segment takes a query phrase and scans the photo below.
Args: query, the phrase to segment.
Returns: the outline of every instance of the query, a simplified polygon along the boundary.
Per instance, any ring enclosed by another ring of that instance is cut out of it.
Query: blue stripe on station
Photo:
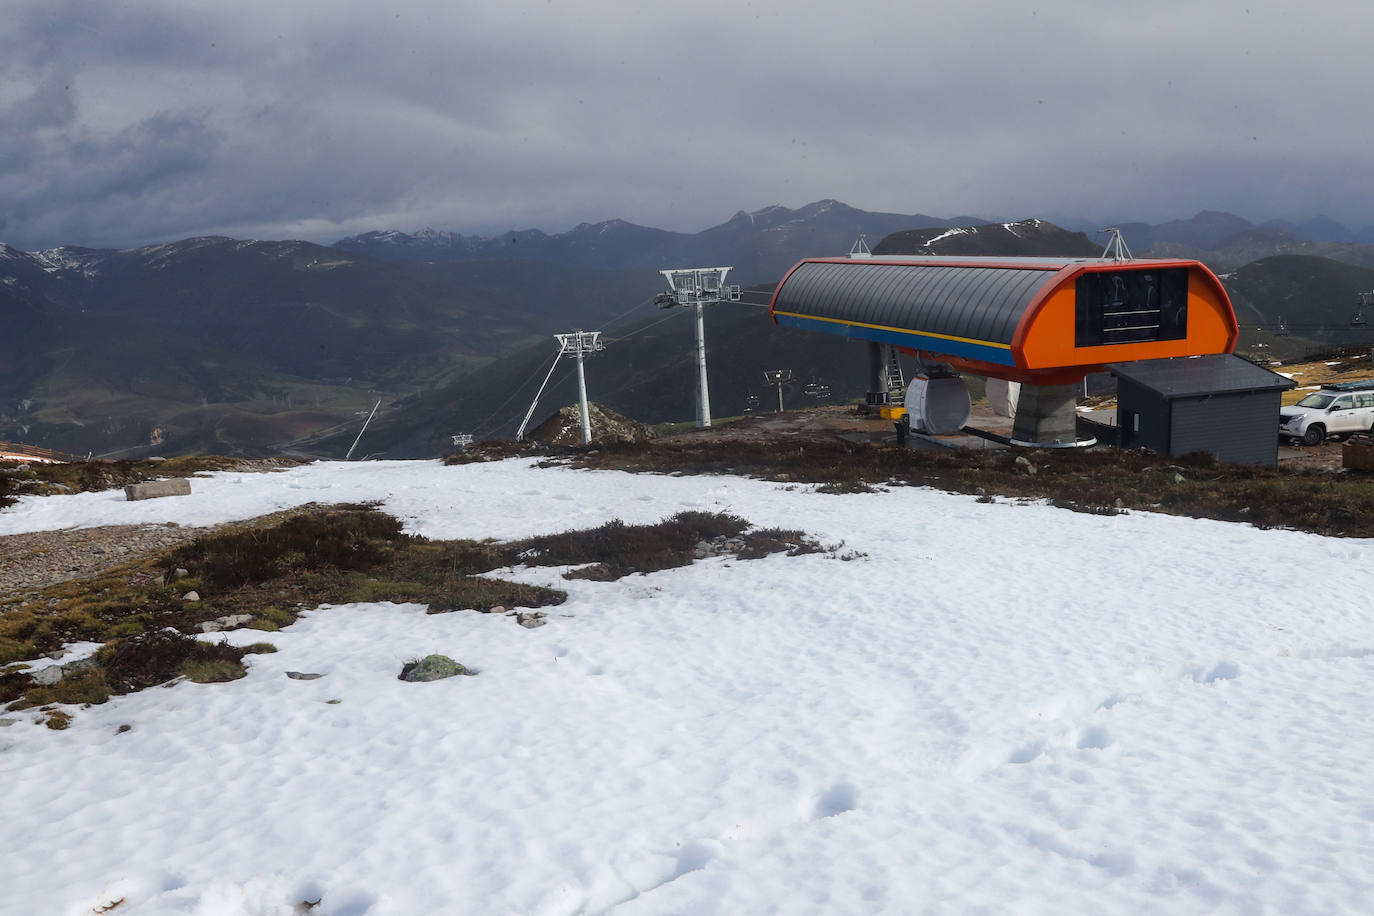
[[[940,353],[1001,365],[1014,366],[1015,362],[1008,345],[898,329],[843,321],[839,319],[814,318],[776,310],[773,315],[779,324],[799,329],[873,341]]]

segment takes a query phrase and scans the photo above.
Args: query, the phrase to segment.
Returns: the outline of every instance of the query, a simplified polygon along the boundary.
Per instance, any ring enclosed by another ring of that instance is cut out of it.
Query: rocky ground
[[[40,532],[0,536],[0,554],[5,560],[0,566],[0,598],[19,591],[42,588],[63,582],[89,577],[122,564],[137,556],[162,551],[187,542],[204,533],[204,529],[157,525],[153,526],[113,526]]]
[[[16,593],[94,576],[141,556],[170,549],[205,533],[205,529],[185,528],[174,525],[117,526],[37,532],[0,537],[0,600]],[[165,467],[177,473],[194,473],[196,467],[252,472],[277,471],[301,463],[294,459],[177,459],[173,462],[95,462],[67,465],[72,471],[63,474],[63,466],[44,466],[10,462],[4,468],[12,494],[52,495],[76,491],[112,489],[126,484],[157,478]],[[188,460],[196,464],[184,466]]]

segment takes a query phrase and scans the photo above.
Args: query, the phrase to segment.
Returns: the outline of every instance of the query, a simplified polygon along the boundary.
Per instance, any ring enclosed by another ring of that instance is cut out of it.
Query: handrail
[[[40,447],[0,441],[0,455],[21,458],[27,457],[63,463],[78,462],[85,460],[80,457]]]

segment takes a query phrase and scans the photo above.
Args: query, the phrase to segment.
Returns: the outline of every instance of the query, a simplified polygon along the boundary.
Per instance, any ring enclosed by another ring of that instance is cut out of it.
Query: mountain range
[[[737,213],[729,221],[692,235],[640,226],[620,220],[581,224],[563,233],[548,234],[534,228],[492,237],[466,236],[440,230],[370,232],[338,240],[334,247],[384,260],[440,262],[521,258],[573,266],[611,269],[641,267],[655,270],[683,266],[734,265],[736,281],[749,284],[775,279],[796,261],[796,251],[845,253],[861,232],[867,235],[870,244],[904,230],[998,225],[996,221],[970,216],[943,218],[918,213],[909,215],[863,211],[834,200],[821,200],[794,210],[779,206]],[[1228,271],[1262,257],[1278,254],[1314,255],[1374,268],[1374,225],[1356,232],[1324,216],[1298,223],[1274,220],[1258,225],[1234,214],[1203,210],[1191,217],[1158,224],[1124,222],[1117,225],[1136,256],[1197,258],[1218,271]],[[1067,220],[1067,231],[1081,232],[1105,246],[1101,226]]]
[[[801,256],[844,254],[862,233],[880,253],[1097,256],[1105,241],[1036,219],[1004,223],[868,212],[826,199],[795,210],[775,206],[744,213],[698,234],[677,233],[611,220],[551,235],[531,230],[486,239],[434,231],[369,233],[326,246],[302,242],[200,238],[122,251],[67,247],[30,253],[0,245],[0,313],[7,331],[0,343],[0,437],[83,454],[344,452],[375,401],[384,403],[362,448],[392,454],[438,454],[455,433],[512,434],[553,357],[552,333],[582,328],[605,329],[608,349],[587,363],[592,396],[625,415],[650,422],[692,417],[692,334],[681,312],[658,313],[649,306],[663,268],[732,265],[730,280],[753,288],[752,304],[718,305],[708,317],[708,351],[716,415],[737,413],[763,395],[762,370],[791,367],[797,380],[787,403],[807,403],[806,382],[829,386],[834,399],[863,394],[863,348],[773,327],[763,312],[771,285]],[[1353,293],[1374,289],[1374,246],[1294,235],[1331,226],[1256,227],[1237,217],[1203,211],[1188,221],[1123,227],[1136,255],[1199,256],[1222,273],[1248,335],[1279,352],[1347,338]],[[573,398],[565,367],[556,372],[543,402],[550,412]],[[1292,327],[1288,337],[1274,333],[1280,316]]]
[[[486,239],[425,228],[411,235],[396,231],[366,233],[337,241],[334,247],[384,260],[450,262],[456,261],[525,259],[576,267],[603,269],[640,268],[653,271],[688,266],[733,266],[732,281],[751,284],[777,278],[806,252],[846,253],[861,233],[875,240],[900,230],[916,227],[971,225],[988,222],[975,217],[940,218],[922,214],[906,215],[863,211],[834,200],[820,200],[795,210],[775,205],[752,212],[739,211],[730,220],[693,235],[641,226],[619,220],[580,224],[569,231],[550,235],[531,228]]]

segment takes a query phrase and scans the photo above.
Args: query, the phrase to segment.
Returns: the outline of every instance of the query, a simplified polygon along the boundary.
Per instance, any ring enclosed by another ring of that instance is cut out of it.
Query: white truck
[[[1294,405],[1280,408],[1279,437],[1299,440],[1307,445],[1319,445],[1330,435],[1346,435],[1356,432],[1374,431],[1374,381],[1329,385],[1306,396]]]

